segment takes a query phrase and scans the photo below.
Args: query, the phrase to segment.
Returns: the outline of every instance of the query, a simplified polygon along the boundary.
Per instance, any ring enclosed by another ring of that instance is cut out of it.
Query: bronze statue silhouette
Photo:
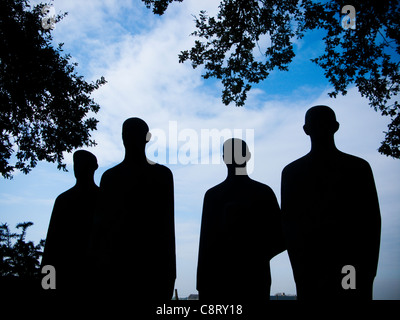
[[[269,260],[284,250],[284,243],[281,225],[279,205],[272,189],[266,185],[251,179],[246,173],[246,165],[250,157],[250,153],[245,142],[239,139],[228,139],[223,146],[223,158],[227,166],[228,174],[226,180],[206,192],[204,199],[198,260],[197,279],[197,288],[200,300],[214,302],[222,301],[239,302],[261,302],[269,299],[271,281]]]
[[[74,153],[73,157],[76,182],[75,186],[58,196],[55,202],[47,234],[41,266],[50,265],[55,268],[55,281],[57,293],[68,294],[72,292],[83,292],[90,289],[90,282],[88,277],[91,273],[91,240],[94,216],[95,216],[100,190],[94,181],[94,174],[98,166],[96,157],[92,153],[83,150],[79,150]]]
[[[146,157],[145,147],[151,136],[147,124],[139,118],[129,118],[124,122],[122,130],[122,137],[125,149],[125,157],[123,161],[103,174],[100,185],[102,200],[100,223],[102,225],[100,235],[103,239],[104,257],[100,260],[103,265],[104,285],[111,295],[121,295],[136,302],[145,301],[167,301],[172,298],[176,274],[175,240],[174,225],[174,197],[172,172],[165,166],[151,163]]]
[[[339,151],[335,146],[334,135],[340,126],[332,109],[326,106],[315,106],[308,110],[305,117],[304,131],[311,138],[311,151],[306,155],[286,166],[282,173],[281,198],[284,232],[297,290],[298,300],[323,299],[372,299],[373,280],[376,274],[379,254],[381,222],[379,204],[372,171],[369,164],[365,160]],[[345,266],[354,266],[353,289],[343,285],[343,280],[346,275]]]

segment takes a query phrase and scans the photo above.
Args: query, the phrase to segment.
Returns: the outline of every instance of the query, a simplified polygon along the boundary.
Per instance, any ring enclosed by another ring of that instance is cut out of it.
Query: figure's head
[[[224,161],[229,168],[229,166],[238,167],[245,167],[247,162],[250,160],[251,154],[247,145],[245,141],[236,138],[232,138],[225,141],[223,145],[223,157]]]
[[[144,149],[145,144],[149,141],[151,137],[151,133],[149,132],[149,128],[145,121],[139,118],[129,118],[123,123],[122,132],[122,137],[124,145],[126,149],[140,149],[138,150]]]
[[[74,169],[74,173],[77,180],[82,179],[92,179],[95,171],[97,170],[98,166],[97,159],[95,155],[90,152],[83,150],[77,150],[73,155]]]
[[[306,112],[305,119],[305,123],[303,127],[305,133],[313,139],[317,139],[318,140],[333,136],[339,128],[339,124],[336,120],[336,117],[334,112],[330,107],[322,105],[318,105],[311,108]]]

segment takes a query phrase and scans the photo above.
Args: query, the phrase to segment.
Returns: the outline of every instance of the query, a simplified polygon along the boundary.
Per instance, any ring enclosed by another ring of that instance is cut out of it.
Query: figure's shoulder
[[[56,209],[56,211],[63,210],[68,207],[74,202],[77,197],[77,195],[76,186],[73,187],[63,192],[56,197],[54,204],[54,209]]]
[[[207,190],[205,194],[205,198],[208,197],[215,197],[220,195],[226,188],[226,182],[224,181],[214,186]]]
[[[369,163],[365,160],[357,156],[353,155],[340,151],[340,154],[343,159],[347,161],[352,163],[356,163],[362,165],[368,165],[369,167]]]
[[[151,179],[159,181],[173,181],[173,175],[171,170],[167,167],[156,163],[149,166],[148,165],[147,169],[148,177]]]
[[[122,173],[124,171],[122,162],[121,164],[120,162],[119,164],[106,170],[103,174],[103,176],[113,176],[111,175]]]
[[[309,154],[307,154],[290,163],[284,167],[283,172],[284,173],[288,173],[293,171],[297,171],[299,169],[309,165],[310,161],[310,159]]]
[[[251,180],[251,182],[254,187],[254,189],[261,191],[259,192],[268,193],[274,193],[271,187],[266,184],[263,183],[255,180]]]
[[[232,193],[233,189],[243,188],[247,192],[257,194],[274,194],[273,190],[267,185],[258,181],[249,178],[249,179],[241,183],[239,188],[238,185],[230,183],[226,180],[214,186],[206,191],[205,196],[212,197],[220,197],[227,193]]]
[[[366,160],[356,156],[342,152],[340,152],[340,158],[342,163],[346,166],[356,170],[363,171],[370,171],[371,169],[370,165]]]
[[[163,174],[167,175],[172,176],[172,172],[167,166],[156,163],[155,164],[151,164],[150,168],[152,168],[158,172],[162,174]]]
[[[78,197],[84,197],[89,195],[91,196],[95,195],[100,192],[100,188],[96,185],[94,185],[91,187],[87,187],[81,188],[75,185],[75,186],[69,189],[57,196],[56,201],[59,202],[70,202],[68,201],[74,200]]]
[[[122,163],[119,164],[106,170],[102,175],[100,185],[101,185],[109,181],[125,175],[125,171],[123,168],[123,167]]]
[[[206,195],[209,194],[209,195],[214,194],[220,192],[223,188],[224,183],[222,182],[212,187],[206,191]]]
[[[262,199],[271,199],[276,198],[275,192],[273,190],[270,186],[262,182],[251,179],[249,179],[249,182],[244,186],[246,189],[246,193],[248,196],[257,198]]]
[[[76,187],[73,187],[69,189],[58,195],[56,199],[56,202],[63,202],[67,201],[76,193],[75,188]]]

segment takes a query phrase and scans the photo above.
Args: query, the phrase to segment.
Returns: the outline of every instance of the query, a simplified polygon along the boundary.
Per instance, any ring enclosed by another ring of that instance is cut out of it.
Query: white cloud
[[[35,198],[5,193],[1,193],[0,196],[0,204],[9,206],[10,205],[18,204],[31,205],[43,205],[48,206],[54,204],[54,199]]]

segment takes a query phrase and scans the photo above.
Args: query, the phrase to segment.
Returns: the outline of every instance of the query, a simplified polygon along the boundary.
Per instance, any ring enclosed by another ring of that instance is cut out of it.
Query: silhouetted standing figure
[[[67,294],[87,291],[90,287],[89,276],[91,272],[91,252],[90,252],[93,221],[99,199],[100,188],[94,183],[94,174],[98,166],[96,157],[92,153],[83,150],[79,150],[74,153],[73,157],[76,182],[75,186],[58,196],[54,205],[46,239],[42,262],[42,267],[46,265],[51,265],[55,268],[56,274],[56,292]]]
[[[228,173],[226,180],[206,192],[204,199],[201,228],[197,275],[197,288],[200,300],[214,302],[223,301],[252,302],[269,300],[271,280],[269,263],[270,259],[284,250],[284,244],[282,232],[279,207],[274,193],[271,188],[266,185],[251,179],[247,174],[246,165],[250,157],[250,153],[245,142],[239,139],[229,139],[224,143],[223,150],[224,161],[227,165]]]
[[[151,163],[146,157],[145,147],[151,136],[147,124],[139,118],[129,118],[123,123],[122,136],[125,149],[125,158],[121,163],[105,172],[102,176],[100,186],[103,200],[102,217],[105,232],[107,233],[106,249],[107,269],[105,276],[109,278],[107,284],[111,295],[121,295],[134,302],[145,301],[157,302],[170,300],[172,298],[176,273],[174,220],[174,197],[172,172],[165,166]]]
[[[297,288],[298,299],[372,299],[372,287],[377,268],[379,252],[381,223],[379,205],[373,176],[370,166],[365,160],[342,152],[337,149],[334,142],[334,135],[339,126],[333,110],[326,106],[315,106],[308,110],[305,117],[304,132],[311,137],[311,150],[308,154],[286,166],[282,173],[282,208],[285,238]],[[341,284],[348,271],[341,271],[345,265],[353,266],[355,270],[355,289],[346,288]]]

